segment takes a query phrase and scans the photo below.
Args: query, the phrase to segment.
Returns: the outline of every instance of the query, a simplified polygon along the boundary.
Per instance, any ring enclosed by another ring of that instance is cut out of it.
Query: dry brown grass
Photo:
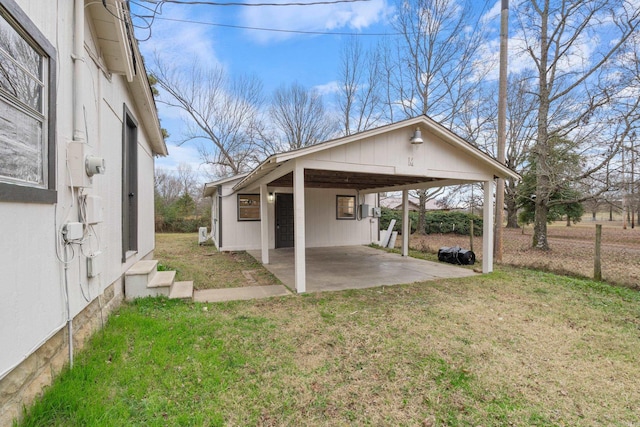
[[[531,249],[532,231],[530,226],[523,229],[504,229],[504,239],[503,264],[507,265],[527,267],[564,274],[586,277],[593,277],[595,242],[595,223],[589,221],[566,227],[565,223],[556,223],[549,226],[548,233],[551,250],[547,252]],[[640,289],[640,227],[623,229],[621,222],[599,222],[603,224],[602,241],[602,271],[604,281]],[[467,250],[470,246],[469,237],[447,234],[434,234],[426,236],[411,235],[410,246],[415,249],[436,253],[439,247],[459,245]],[[474,251],[479,260],[482,256],[482,238],[477,236],[474,240]]]
[[[562,426],[640,426],[640,388],[636,387],[640,371],[640,298],[636,291],[530,270],[522,270],[502,265],[491,275],[344,292],[324,293],[256,301],[209,305],[205,313],[197,306],[193,313],[204,313],[198,324],[210,322],[216,326],[205,328],[211,342],[225,342],[225,353],[243,355],[243,363],[223,368],[240,377],[216,397],[215,411],[230,425],[402,425],[431,426],[460,425],[505,426],[553,425]],[[550,228],[552,253],[540,253],[529,250],[530,230],[507,230],[505,257],[513,255],[513,262],[536,262],[547,270],[576,268],[564,261],[566,249],[589,246],[589,228],[556,226]],[[214,249],[194,246],[188,258],[199,266],[208,259],[214,271],[228,270],[227,277],[237,277],[244,265],[218,267],[229,260],[209,255]],[[468,247],[468,237],[431,235],[418,243],[433,250],[454,244]],[[605,248],[635,247],[633,235],[605,227]],[[476,239],[474,249],[481,254],[481,239]],[[574,257],[579,252],[566,252]]]
[[[638,425],[640,421],[640,389],[636,386],[640,368],[637,349],[640,345],[638,299],[629,300],[604,287],[601,292],[580,280],[509,268],[490,275],[474,278],[296,297],[233,307],[232,315],[263,319],[274,328],[268,336],[259,338],[264,359],[271,362],[257,369],[256,384],[264,384],[263,397],[274,386],[281,400],[251,401],[242,405],[261,405],[260,425],[407,425],[426,426],[467,425],[500,426],[559,425],[563,426]],[[252,424],[244,409],[229,414],[230,425]],[[634,291],[623,290],[625,296]],[[221,307],[223,313],[232,313]]]
[[[195,289],[229,288],[280,284],[279,280],[266,270],[251,256],[245,252],[218,252],[213,245],[198,246],[198,238],[196,233],[157,233],[155,256],[163,264],[172,269],[177,270],[177,280],[193,280]]]

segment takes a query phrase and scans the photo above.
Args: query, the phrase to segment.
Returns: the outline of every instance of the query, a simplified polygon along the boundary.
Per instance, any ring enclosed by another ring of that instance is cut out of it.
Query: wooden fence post
[[[473,243],[474,239],[474,222],[472,218],[470,221],[470,251],[473,252],[473,247],[474,247]]]
[[[596,224],[595,250],[594,263],[594,280],[598,281],[602,281],[601,262],[601,246],[602,224]]]

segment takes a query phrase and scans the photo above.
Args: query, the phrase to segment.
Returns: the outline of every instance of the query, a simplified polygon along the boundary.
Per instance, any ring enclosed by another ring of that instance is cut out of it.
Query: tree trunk
[[[534,229],[532,246],[537,249],[545,250],[549,250],[549,247],[547,239],[547,217],[548,211],[545,205],[540,201],[536,200],[535,207],[535,214]]]
[[[506,228],[510,228],[515,229],[519,228],[518,221],[518,216],[516,198],[511,196],[508,192],[505,200],[505,204],[507,212],[507,221]]]
[[[427,190],[422,189],[417,191],[419,200],[419,212],[416,233],[422,235],[426,234],[426,210],[427,194]]]
[[[547,72],[548,72],[548,1],[541,15],[540,40],[540,57],[537,65],[539,81],[539,96],[537,138],[534,154],[536,166],[536,193],[535,206],[534,229],[532,247],[543,250],[549,250],[547,236],[548,199],[550,195],[550,174],[548,162],[549,150],[548,125],[548,119],[550,103],[550,90]]]
[[[518,193],[514,180],[510,180],[506,182],[505,204],[507,220],[506,228],[510,228],[515,229],[519,228],[518,221],[518,210],[517,197]]]

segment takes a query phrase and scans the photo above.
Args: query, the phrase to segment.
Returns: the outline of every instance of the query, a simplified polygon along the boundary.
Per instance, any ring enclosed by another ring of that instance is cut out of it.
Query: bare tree
[[[400,116],[413,117],[424,114],[432,116],[451,129],[465,129],[470,136],[475,131],[455,119],[460,109],[477,107],[476,91],[480,86],[486,69],[479,67],[476,60],[484,38],[478,15],[474,12],[470,2],[460,3],[454,0],[414,0],[397,3],[398,14],[394,26],[401,35],[400,40],[394,48],[387,48],[384,52],[392,57],[383,60],[387,91],[388,113],[391,118],[397,111]],[[419,226],[425,223],[426,203],[429,197],[425,190],[417,190],[420,205],[418,233],[424,233],[424,228]]]
[[[393,74],[390,78],[391,91],[394,97],[395,108],[401,111],[405,117],[412,117],[423,114],[434,116],[443,124],[453,127],[457,107],[463,104],[480,84],[482,79],[482,72],[475,61],[478,52],[482,45],[484,34],[479,24],[479,17],[473,10],[470,2],[462,3],[452,0],[416,0],[400,2],[397,6],[398,12],[394,26],[401,35],[401,40],[396,47]]]
[[[155,170],[155,179],[154,184],[156,199],[156,203],[159,203],[163,205],[168,205],[176,201],[182,193],[182,187],[179,179],[176,178],[170,171],[160,168]]]
[[[326,111],[321,95],[316,90],[308,90],[299,84],[294,82],[289,86],[281,86],[274,91],[268,116],[269,120],[268,127],[262,129],[260,133],[265,154],[291,150],[313,145],[323,141],[334,135],[336,128],[336,124]]]
[[[621,142],[630,129],[618,121],[615,134],[611,134],[603,125],[610,126],[614,118],[607,114],[615,98],[615,85],[619,85],[613,74],[607,74],[609,67],[623,49],[629,38],[637,29],[640,17],[638,8],[626,0],[585,0],[569,2],[561,0],[533,0],[520,3],[517,13],[522,50],[534,64],[537,80],[537,119],[536,142],[532,151],[536,177],[535,212],[533,247],[545,250],[549,249],[547,237],[547,218],[551,204],[551,195],[570,181],[579,181],[603,168],[619,149]],[[585,160],[581,173],[575,176],[559,174],[551,170],[551,164],[559,164],[550,160],[554,152],[554,141],[569,140],[576,144],[570,147]],[[623,117],[630,118],[629,109],[624,109]],[[606,85],[599,84],[606,81]]]
[[[379,125],[383,119],[383,109],[382,84],[380,80],[381,72],[381,59],[382,55],[380,49],[365,50],[358,38],[351,38],[343,47],[341,54],[339,89],[337,96],[341,115],[342,131],[344,135],[348,135],[366,130]]]
[[[184,163],[180,163],[175,171],[172,171],[160,168],[156,169],[155,174],[155,189],[157,196],[161,198],[165,204],[169,204],[174,203],[181,195],[188,194],[197,201],[200,197],[200,185],[191,165]]]
[[[215,176],[225,176],[242,172],[250,168],[255,163],[254,148],[258,111],[262,104],[262,84],[256,77],[238,76],[230,79],[220,66],[209,70],[204,69],[195,61],[187,71],[168,66],[156,58],[156,66],[153,75],[162,91],[160,101],[170,106],[175,107],[186,113],[187,130],[183,142],[194,140],[200,141],[198,148],[202,161],[211,166]]]

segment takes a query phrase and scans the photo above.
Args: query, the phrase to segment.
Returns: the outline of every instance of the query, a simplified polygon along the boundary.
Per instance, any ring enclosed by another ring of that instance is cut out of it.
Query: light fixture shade
[[[410,143],[413,144],[421,144],[424,142],[421,136],[421,132],[419,126],[415,131],[413,135],[410,140]]]

